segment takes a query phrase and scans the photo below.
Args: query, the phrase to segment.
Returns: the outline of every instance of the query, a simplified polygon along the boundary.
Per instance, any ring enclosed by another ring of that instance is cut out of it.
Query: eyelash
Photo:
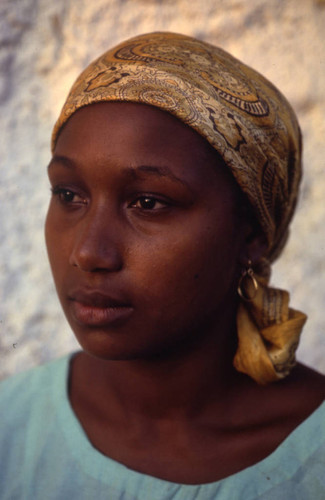
[[[139,196],[128,206],[132,208],[137,208],[136,205],[139,202],[147,203],[150,205],[146,207],[144,206],[137,207],[141,210],[146,211],[156,211],[161,210],[169,206],[170,205],[167,201],[163,200],[160,199],[154,196],[146,195],[142,196]],[[163,205],[161,207],[154,209],[152,205],[152,201],[154,206],[157,204]]]
[[[142,195],[134,199],[128,206],[128,208],[137,208],[145,212],[162,210],[170,205],[166,200],[162,200],[155,196],[146,195]],[[52,195],[58,198],[61,204],[68,206],[70,205],[85,204],[88,202],[72,190],[65,188],[55,187],[51,189]],[[147,203],[150,205],[146,207],[143,205],[139,207],[136,206],[138,202],[143,203]],[[72,200],[76,195],[82,200],[77,202]],[[153,208],[157,204],[163,205],[158,208]],[[71,199],[67,199],[70,195]]]
[[[73,201],[74,196],[78,196],[78,194],[70,189],[58,187],[53,187],[55,188],[51,188],[52,195],[57,197],[62,204],[64,205],[85,204],[86,204],[86,200],[80,196],[79,196],[81,201],[75,202],[77,201]],[[71,195],[72,199],[66,199],[65,196],[67,197]]]

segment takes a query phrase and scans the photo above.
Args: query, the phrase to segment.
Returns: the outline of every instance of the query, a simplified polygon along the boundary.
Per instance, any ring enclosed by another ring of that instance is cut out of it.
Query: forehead
[[[175,149],[180,149],[186,144],[192,151],[197,150],[201,154],[208,151],[208,142],[196,132],[172,115],[155,107],[143,104],[123,102],[102,102],[81,108],[72,116],[64,127],[59,137],[62,142],[62,136],[69,136],[69,140],[83,142],[83,138],[92,139],[92,143],[102,141],[104,137],[108,141],[113,128],[115,137],[120,134],[121,142],[127,137],[131,144],[144,144],[148,150],[158,147],[162,144],[175,146]]]
[[[177,176],[183,176],[190,181],[201,185],[222,182],[236,186],[227,167],[207,141],[195,131],[170,114],[155,107],[142,104],[121,102],[109,102],[90,105],[80,109],[71,117],[60,133],[53,156],[67,156],[77,163],[81,162],[85,167],[99,163],[106,164],[113,163],[123,166],[151,165],[170,168]]]

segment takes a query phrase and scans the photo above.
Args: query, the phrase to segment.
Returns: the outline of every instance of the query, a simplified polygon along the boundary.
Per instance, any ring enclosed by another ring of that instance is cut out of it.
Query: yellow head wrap
[[[75,82],[64,105],[52,134],[52,152],[62,128],[72,114],[80,108],[97,102],[110,101],[128,101],[148,104],[169,112],[197,131],[216,149],[230,169],[235,179],[251,204],[268,243],[268,249],[263,259],[255,268],[258,289],[251,301],[241,301],[238,311],[237,320],[239,343],[233,365],[262,384],[285,377],[295,363],[295,352],[306,316],[288,307],[289,296],[287,292],[268,287],[270,264],[280,253],[288,236],[288,226],[295,208],[301,174],[301,135],[295,114],[287,101],[274,86],[261,75],[219,48],[187,36],[170,33],[152,33],[133,38],[108,51],[88,66]]]

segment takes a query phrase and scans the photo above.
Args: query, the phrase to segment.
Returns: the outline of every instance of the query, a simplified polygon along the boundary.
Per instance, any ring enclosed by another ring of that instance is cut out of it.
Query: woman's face
[[[49,257],[58,295],[67,318],[81,345],[87,352],[106,359],[129,359],[144,358],[167,352],[214,328],[226,303],[234,301],[240,256],[245,245],[245,234],[238,215],[238,190],[224,165],[220,164],[202,137],[171,115],[153,107],[130,103],[101,103],[83,108],[72,116],[60,134],[48,171],[53,193],[46,222],[46,239]]]

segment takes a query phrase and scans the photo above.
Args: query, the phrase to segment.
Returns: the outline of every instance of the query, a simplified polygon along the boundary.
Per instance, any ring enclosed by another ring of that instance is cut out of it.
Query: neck
[[[126,361],[109,361],[97,358],[82,352],[75,361],[75,366],[72,371],[79,374],[75,387],[84,388],[76,390],[86,390],[92,399],[98,398],[91,403],[100,402],[101,412],[111,411],[113,407],[119,412],[121,418],[129,419],[130,415],[154,419],[174,417],[187,418],[203,411],[206,406],[217,401],[221,405],[221,399],[225,400],[238,375],[232,365],[236,347],[236,328],[235,324],[236,307],[224,308],[217,321],[203,332],[196,336],[197,340],[190,346],[159,358],[130,360]],[[96,393],[92,390],[96,386]]]
[[[90,397],[97,397],[103,412],[111,411],[112,407],[116,408],[120,414],[129,420],[130,415],[153,419],[168,418],[177,416],[187,418],[203,411],[206,406],[217,401],[226,400],[230,388],[238,375],[232,365],[236,347],[236,329],[235,325],[236,307],[224,308],[217,321],[203,332],[196,336],[197,340],[190,346],[160,357],[122,361],[109,361],[96,358],[86,353],[80,354],[75,365],[75,371],[79,372],[83,380],[79,380],[79,387],[89,387],[89,395],[92,388],[96,387],[96,393]]]

